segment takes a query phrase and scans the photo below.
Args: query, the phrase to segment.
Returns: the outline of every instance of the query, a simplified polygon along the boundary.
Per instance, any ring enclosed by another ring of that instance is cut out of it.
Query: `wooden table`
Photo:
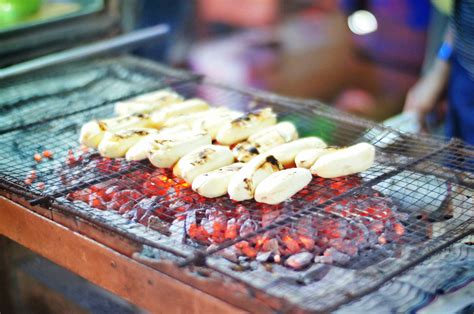
[[[113,242],[122,248],[120,252],[81,233],[89,228],[91,235],[99,236],[100,230],[91,229],[83,223],[65,216],[37,207],[43,213],[38,213],[23,206],[3,196],[0,196],[0,234],[22,245],[99,286],[144,309],[153,313],[236,313],[244,311],[233,305],[171,277],[132,258],[129,253],[138,249],[130,243],[121,243],[111,235],[104,235],[103,242]]]

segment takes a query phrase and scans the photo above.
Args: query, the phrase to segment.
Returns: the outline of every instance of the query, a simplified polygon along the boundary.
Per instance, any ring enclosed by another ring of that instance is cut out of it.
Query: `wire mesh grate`
[[[139,60],[126,58],[100,61],[97,71],[91,71],[92,63],[64,73],[60,71],[48,76],[49,81],[41,91],[33,88],[44,80],[40,74],[36,80],[16,81],[2,88],[6,95],[0,109],[7,113],[8,122],[0,138],[0,179],[5,187],[19,187],[28,192],[37,203],[49,202],[94,221],[111,225],[113,229],[136,240],[186,259],[184,263],[196,263],[205,257],[208,267],[275,297],[280,297],[307,310],[325,310],[346,302],[389,279],[413,263],[428,256],[462,234],[472,233],[473,213],[473,149],[458,141],[444,142],[433,137],[408,135],[337,111],[317,102],[292,99],[255,91],[232,88],[210,81],[199,82],[194,77],[164,69]],[[94,151],[80,149],[77,140],[81,125],[94,118],[105,118],[112,114],[114,101],[168,85],[186,98],[201,97],[214,105],[246,110],[270,106],[278,113],[280,119],[294,122],[302,136],[313,135],[323,138],[328,144],[342,146],[362,141],[370,142],[377,148],[376,165],[359,175],[335,179],[314,178],[310,185],[285,203],[273,206],[248,201],[237,203],[226,198],[206,199],[194,193],[186,183],[174,177],[169,170],[156,169],[147,162],[132,162],[102,158]],[[45,150],[53,152],[53,159],[45,158],[38,164],[32,156]],[[74,76],[73,83],[61,89],[53,84],[66,79]],[[25,88],[16,93],[14,87],[30,84],[31,93]],[[127,86],[118,92],[116,87]]]

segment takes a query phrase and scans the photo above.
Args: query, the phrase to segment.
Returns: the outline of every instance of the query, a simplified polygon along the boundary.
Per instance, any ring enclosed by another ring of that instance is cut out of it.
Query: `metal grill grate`
[[[173,253],[180,265],[196,264],[203,265],[260,291],[306,310],[329,310],[367,293],[461,237],[473,232],[474,149],[458,141],[445,142],[431,137],[407,135],[337,111],[315,101],[297,100],[254,91],[235,89],[191,75],[163,68],[151,63],[127,57],[95,61],[58,69],[27,79],[11,81],[2,85],[0,156],[0,184],[7,189],[28,194],[32,203],[53,206],[80,216],[154,248]],[[361,141],[371,142],[377,149],[376,165],[360,175],[342,179],[314,179],[310,186],[282,205],[270,206],[248,201],[236,204],[225,197],[212,200],[201,198],[183,182],[173,177],[169,171],[155,169],[147,162],[128,162],[101,158],[93,151],[84,152],[78,149],[78,131],[83,123],[93,119],[111,116],[114,101],[168,85],[185,97],[201,97],[213,104],[245,110],[271,105],[279,115],[279,119],[293,121],[302,135],[317,135],[332,145],[347,145]],[[55,158],[37,163],[33,160],[33,153],[51,150]],[[277,246],[279,254],[264,253],[263,245]],[[37,177],[32,184],[24,184],[33,169]]]

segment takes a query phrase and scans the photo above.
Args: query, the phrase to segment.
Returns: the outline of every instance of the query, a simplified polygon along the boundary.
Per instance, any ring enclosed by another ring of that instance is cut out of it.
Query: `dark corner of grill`
[[[29,200],[29,204],[32,206],[36,206],[47,207],[51,206],[53,200],[52,199],[50,196],[40,196],[42,197],[35,198],[31,200]]]

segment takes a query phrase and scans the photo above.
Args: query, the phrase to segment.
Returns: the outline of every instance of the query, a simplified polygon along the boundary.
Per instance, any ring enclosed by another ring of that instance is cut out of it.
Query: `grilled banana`
[[[152,148],[152,143],[154,140],[158,140],[167,136],[180,132],[186,131],[190,131],[189,127],[185,125],[179,125],[174,127],[164,128],[157,131],[157,133],[151,134],[139,140],[139,141],[129,148],[125,156],[126,160],[130,161],[135,160],[135,161],[147,159],[148,153]]]
[[[133,145],[142,139],[152,134],[156,133],[156,129],[144,128],[134,128],[126,130],[121,130],[114,132],[106,132],[98,147],[99,152],[101,156],[106,157],[113,158],[117,158],[124,157],[128,149]]]
[[[314,148],[324,148],[328,145],[318,137],[307,137],[296,140],[292,142],[286,143],[275,147],[266,152],[267,153],[272,155],[281,163],[285,166],[291,165],[294,161],[297,154],[302,151],[307,149]]]
[[[182,100],[183,98],[178,94],[174,91],[170,89],[162,89],[158,90],[139,95],[131,99],[133,100],[143,102],[147,102],[151,103],[154,102],[158,102],[172,98]]]
[[[274,147],[294,140],[298,138],[298,133],[294,125],[289,122],[282,122],[264,129],[248,137],[247,140],[236,145],[233,150],[234,155],[238,161],[246,162],[260,153],[263,153]]]
[[[255,201],[273,205],[278,204],[290,198],[310,183],[312,179],[311,173],[308,169],[302,168],[290,168],[272,174],[266,178],[256,187],[255,194]]]
[[[261,110],[249,113],[241,117],[235,119],[223,125],[217,132],[216,138],[219,143],[226,145],[231,145],[246,139],[251,135],[269,126],[276,124],[276,115],[271,108],[266,108]]]
[[[238,201],[252,199],[254,195],[255,189],[261,181],[273,173],[282,169],[282,165],[280,163],[274,156],[267,154],[261,154],[254,158],[248,163],[243,166],[230,180],[228,188],[228,193],[231,199]]]
[[[121,116],[128,115],[136,113],[149,113],[163,108],[172,104],[182,102],[183,98],[178,94],[171,90],[160,90],[153,92],[149,93],[127,100],[115,103],[115,113]]]
[[[166,123],[168,119],[185,114],[188,114],[196,112],[204,111],[209,109],[209,105],[205,101],[201,99],[196,98],[194,99],[190,99],[180,103],[175,104],[172,106],[166,107],[161,110],[156,111],[151,114],[151,119],[156,126],[162,126]]]
[[[275,125],[264,129],[248,137],[247,141],[254,145],[258,149],[264,152],[275,146],[292,141],[298,138],[298,133],[295,126],[290,122],[281,122]]]
[[[80,143],[92,148],[97,148],[103,137],[106,131],[111,131],[111,132],[133,128],[146,128],[154,126],[148,114],[134,114],[132,115],[107,119],[90,121],[82,126],[80,134]]]
[[[197,176],[231,164],[234,162],[234,157],[231,151],[227,146],[215,145],[208,145],[197,148],[185,155],[179,160],[174,168],[181,178],[191,185],[193,181]]]
[[[196,192],[202,196],[209,198],[213,198],[222,196],[227,194],[228,186],[231,179],[233,175],[243,167],[244,163],[233,163],[235,164],[228,165],[213,171],[198,175],[192,182],[192,189]]]
[[[229,123],[235,119],[242,116],[244,113],[227,109],[215,111],[215,115],[206,116],[201,119],[196,120],[193,124],[193,128],[199,130],[203,130],[209,133],[212,138],[216,139],[219,129],[224,125]]]
[[[196,124],[205,120],[213,120],[224,114],[228,114],[229,110],[223,107],[218,108],[212,108],[207,110],[185,114],[169,118],[164,124],[164,127],[170,127],[184,124],[192,128]]]
[[[193,150],[205,145],[211,144],[212,140],[210,136],[205,132],[187,131],[189,132],[180,132],[168,135],[152,141],[152,148],[148,154],[148,158],[153,165],[160,168],[167,168],[171,167],[183,156]]]
[[[324,178],[331,178],[349,175],[364,171],[371,167],[373,165],[375,157],[375,149],[373,145],[366,143],[360,143],[349,147],[340,149],[324,155],[317,159],[313,166],[310,169],[312,173]]]
[[[236,159],[241,162],[247,162],[249,161],[256,156],[259,155],[260,151],[253,145],[247,141],[245,141],[238,143],[232,150],[232,151]]]
[[[333,151],[335,150],[332,148],[314,148],[312,149],[307,149],[300,152],[296,155],[295,160],[296,167],[309,169],[315,162],[318,158],[324,155]]]

